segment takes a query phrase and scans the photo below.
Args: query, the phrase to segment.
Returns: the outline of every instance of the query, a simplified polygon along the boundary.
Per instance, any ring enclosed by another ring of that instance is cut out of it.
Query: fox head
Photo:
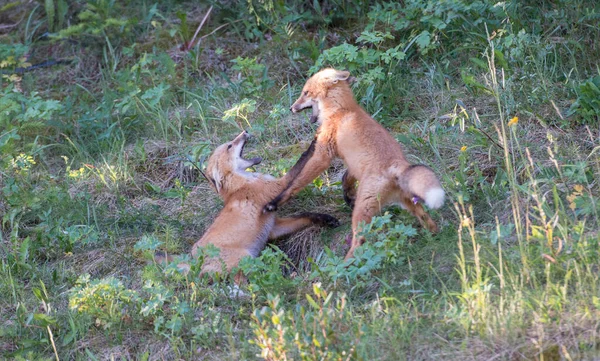
[[[248,159],[243,158],[244,147],[250,136],[245,130],[230,142],[223,144],[216,148],[208,160],[206,175],[219,195],[224,191],[229,190],[235,185],[231,184],[234,180],[232,176],[239,174],[244,175],[246,169],[252,166],[259,164],[263,159],[259,157]]]
[[[313,75],[306,83],[302,90],[301,95],[291,107],[290,109],[294,114],[308,108],[312,108],[312,114],[310,118],[311,123],[317,122],[322,123],[322,119],[319,116],[321,112],[326,106],[330,107],[334,104],[342,105],[346,101],[354,101],[352,93],[349,84],[353,79],[348,71],[341,71],[331,68],[326,68]]]

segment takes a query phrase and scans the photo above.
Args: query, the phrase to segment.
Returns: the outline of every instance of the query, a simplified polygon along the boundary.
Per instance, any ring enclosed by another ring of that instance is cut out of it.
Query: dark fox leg
[[[311,220],[313,224],[318,225],[323,227],[334,228],[338,227],[340,224],[338,220],[334,217],[327,214],[307,212],[297,215],[300,217],[305,217]]]
[[[272,212],[277,210],[278,206],[284,203],[310,183],[325,170],[329,167],[332,157],[328,149],[326,141],[319,138],[321,137],[318,133],[317,135],[307,150],[302,155],[298,161],[283,178],[286,184],[287,184],[282,192],[264,207],[263,212]]]
[[[269,239],[273,240],[299,231],[312,225],[324,226],[334,228],[339,226],[339,222],[336,218],[329,215],[317,213],[303,213],[296,216],[287,218],[275,218],[275,224],[269,235]]]
[[[422,226],[428,229],[430,232],[435,233],[439,230],[436,224],[431,218],[425,211],[422,205],[416,200],[412,200],[408,198],[404,197],[401,201],[405,209],[407,210],[417,218]]]
[[[342,178],[343,197],[347,205],[352,209],[354,209],[356,197],[356,178],[351,175],[349,169],[347,169]]]

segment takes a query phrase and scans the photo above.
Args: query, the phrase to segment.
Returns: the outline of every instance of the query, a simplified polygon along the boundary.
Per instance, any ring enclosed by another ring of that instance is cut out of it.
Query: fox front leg
[[[322,142],[317,135],[313,140],[307,150],[301,156],[296,163],[288,172],[284,177],[286,185],[282,192],[264,207],[263,212],[272,212],[277,210],[279,205],[283,204],[291,197],[307,185],[327,168],[328,168],[331,161],[331,157],[327,151],[326,147],[321,145]]]

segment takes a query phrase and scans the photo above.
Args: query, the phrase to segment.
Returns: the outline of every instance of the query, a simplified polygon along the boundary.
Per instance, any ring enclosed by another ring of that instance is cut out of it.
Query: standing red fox
[[[192,257],[197,257],[198,248],[211,244],[220,249],[219,259],[206,259],[200,273],[221,272],[224,263],[227,272],[237,265],[244,256],[257,257],[269,240],[276,239],[295,232],[314,224],[324,226],[336,227],[339,223],[334,217],[325,214],[313,213],[303,213],[297,216],[286,218],[275,217],[275,213],[265,213],[261,211],[268,202],[278,195],[293,178],[294,174],[289,172],[281,178],[277,179],[269,175],[247,172],[246,168],[259,164],[262,158],[243,159],[243,150],[249,136],[247,132],[243,132],[232,141],[217,147],[207,162],[206,176],[224,202],[224,207],[199,241],[194,244],[191,251]],[[181,263],[178,267],[189,270],[189,264]],[[235,278],[239,283],[239,275]]]
[[[431,169],[423,165],[412,165],[406,160],[400,146],[392,136],[363,109],[356,102],[348,82],[350,73],[329,68],[316,73],[306,82],[301,95],[291,107],[293,113],[312,107],[311,123],[318,122],[319,126],[315,138],[308,149],[288,174],[296,175],[282,193],[265,207],[266,212],[276,210],[279,204],[298,192],[327,168],[334,157],[340,157],[348,167],[343,179],[344,200],[353,208],[352,221],[353,239],[345,259],[351,258],[355,250],[365,239],[358,236],[360,221],[368,223],[385,205],[397,203],[417,217],[422,225],[433,232],[437,232],[437,227],[418,201],[422,199],[429,208],[438,208],[443,205],[445,194],[438,179]]]

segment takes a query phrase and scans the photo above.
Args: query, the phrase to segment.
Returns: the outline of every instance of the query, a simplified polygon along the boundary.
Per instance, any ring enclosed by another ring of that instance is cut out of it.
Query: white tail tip
[[[443,189],[441,188],[434,188],[427,191],[424,198],[425,204],[426,204],[428,208],[437,209],[441,207],[444,203],[445,197],[445,193]]]

